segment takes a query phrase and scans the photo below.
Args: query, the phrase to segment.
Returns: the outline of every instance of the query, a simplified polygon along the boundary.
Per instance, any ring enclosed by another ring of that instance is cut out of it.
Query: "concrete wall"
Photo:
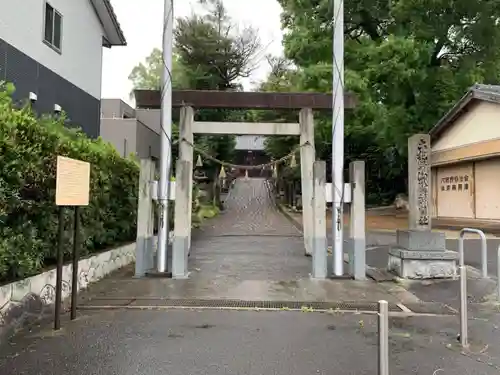
[[[160,136],[144,124],[141,121],[137,120],[136,145],[136,149],[137,155],[141,158],[151,157],[159,159],[161,150],[160,145]]]
[[[459,147],[483,141],[489,141],[500,138],[500,126],[498,126],[500,122],[500,104],[481,101],[472,105],[470,109],[460,117],[455,122],[449,129],[442,134],[438,140],[433,143],[432,151],[440,151]]]
[[[81,89],[96,98],[101,98],[102,52],[102,43],[104,31],[98,18],[89,0],[50,0],[49,4],[55,8],[62,16],[62,30],[61,53],[57,52],[44,43],[44,26],[45,0],[2,0],[0,7],[0,37],[6,42]]]
[[[140,158],[144,158],[151,157],[159,159],[160,155],[160,136],[140,121],[134,118],[130,119],[110,118],[101,118],[101,137],[114,145],[120,155],[127,156],[132,153],[136,155]]]
[[[145,125],[158,134],[160,134],[161,130],[160,125],[161,114],[159,109],[135,109],[137,119],[141,121]]]
[[[124,117],[119,115],[121,111],[120,99],[101,99],[101,111],[100,115],[101,119],[104,118],[110,119],[117,118],[122,118]]]
[[[101,99],[101,118],[135,118],[135,110],[129,105],[120,99]]]
[[[137,126],[137,119],[101,119],[100,130],[102,138],[114,145],[120,155],[125,156],[136,152]]]
[[[0,286],[0,344],[19,327],[35,322],[49,313],[53,310],[55,299],[56,269],[6,285]],[[135,261],[135,242],[85,259],[80,260],[78,268],[78,290],[86,288],[88,284],[99,280],[108,274]],[[64,299],[70,296],[71,292],[72,264],[66,264],[63,269],[62,295]]]

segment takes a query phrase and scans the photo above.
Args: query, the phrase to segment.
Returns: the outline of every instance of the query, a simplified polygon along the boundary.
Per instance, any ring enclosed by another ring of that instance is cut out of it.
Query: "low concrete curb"
[[[0,343],[18,329],[35,323],[53,311],[55,299],[56,268],[37,275],[5,285],[0,287]],[[78,285],[78,290],[84,289],[91,283],[101,279],[110,273],[135,261],[136,244],[132,243],[80,260],[79,264]],[[63,267],[62,296],[66,300],[71,294],[72,264],[67,264]]]
[[[269,179],[267,180],[266,181],[266,187],[268,191],[268,194],[271,200],[278,211],[289,220],[292,225],[301,233],[303,233],[303,230],[302,223],[297,220],[294,218],[292,216],[283,205],[279,203],[273,193],[272,188],[271,188]]]

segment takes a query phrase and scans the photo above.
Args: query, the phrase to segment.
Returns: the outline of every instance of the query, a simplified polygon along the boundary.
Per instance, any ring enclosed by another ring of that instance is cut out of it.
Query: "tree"
[[[142,89],[161,90],[163,69],[163,60],[162,51],[156,47],[145,60],[145,63],[140,63],[133,68],[128,78],[132,81],[133,88],[130,94],[131,98],[133,98],[135,89]],[[172,62],[172,84],[174,89],[180,89],[187,88],[189,84],[188,83],[184,66],[180,63],[178,55],[174,54]]]
[[[500,41],[500,0],[479,0],[472,2],[468,0],[353,0],[345,3],[345,74],[346,88],[358,95],[359,103],[356,109],[346,112],[346,162],[354,158],[364,158],[367,162],[369,191],[377,191],[379,201],[405,189],[407,137],[414,133],[428,131],[474,82],[497,82],[500,77],[500,50],[496,47]],[[331,0],[278,0],[283,7],[282,24],[285,31],[284,40],[285,56],[297,67],[293,84],[295,90],[329,92],[332,88],[332,63],[333,8]],[[317,129],[326,127],[319,132],[325,135],[322,144],[329,144],[331,137],[331,121],[328,116],[319,116]],[[325,154],[317,156],[328,160],[329,155],[325,146]]]
[[[205,5],[204,14],[195,15],[178,19],[174,32],[175,44],[175,50],[179,57],[179,61],[185,69],[189,88],[200,90],[241,90],[240,78],[249,77],[255,66],[255,60],[260,48],[260,42],[257,31],[252,28],[246,28],[239,32],[229,16],[221,0],[202,1]],[[228,161],[232,159],[235,145],[234,136],[198,136],[196,142],[208,152],[220,159]],[[244,112],[220,109],[216,110],[197,110],[197,118],[202,121],[237,121],[243,118]],[[213,175],[217,170],[217,165],[207,160],[206,165],[207,172]]]
[[[203,15],[194,15],[189,17],[178,19],[174,33],[176,50],[183,65],[190,68],[190,87],[195,89],[230,90],[237,90],[242,89],[239,80],[250,76],[255,67],[255,59],[262,46],[256,30],[250,27],[239,30],[229,17],[222,1],[218,0],[203,1],[207,13]]]
[[[162,51],[156,47],[145,60],[145,63],[140,63],[133,68],[128,78],[132,81],[133,89],[152,89],[159,90],[161,87],[161,80],[163,68],[162,57]],[[133,96],[133,90],[130,95]]]
[[[173,88],[181,88],[215,90],[241,90],[240,79],[249,77],[256,66],[256,57],[260,51],[261,45],[257,30],[249,27],[239,31],[228,15],[223,3],[219,0],[204,1],[206,14],[200,15],[194,14],[188,17],[177,19],[173,34],[174,38],[174,49],[172,73]],[[129,78],[133,84],[134,89],[160,89],[163,70],[162,51],[156,47],[143,63],[139,63],[130,73]]]
[[[241,85],[239,80],[249,76],[255,66],[256,56],[260,49],[260,41],[256,30],[252,28],[246,28],[239,32],[227,13],[225,8],[220,0],[203,1],[205,6],[203,14],[194,14],[188,17],[177,19],[174,31],[174,54],[172,74],[173,89],[221,90],[241,90]],[[163,63],[161,51],[156,48],[145,61],[134,68],[129,77],[133,84],[134,88],[161,89],[161,77],[163,69]],[[235,143],[234,136],[209,136],[201,135],[196,137],[196,145],[218,159],[228,161],[232,159]],[[196,114],[197,118],[201,121],[237,121],[242,119],[244,115],[242,111],[214,110],[199,109]],[[218,167],[212,162],[204,160],[204,169],[213,177]]]

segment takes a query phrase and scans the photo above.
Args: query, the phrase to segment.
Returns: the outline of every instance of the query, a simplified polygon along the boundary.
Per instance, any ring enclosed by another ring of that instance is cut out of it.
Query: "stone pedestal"
[[[451,278],[456,276],[457,269],[456,264],[457,256],[456,252],[446,250],[446,241],[445,234],[441,232],[407,230],[397,232],[397,246],[389,250],[388,269],[401,277],[411,279]]]
[[[397,230],[397,242],[398,246],[404,249],[415,251],[429,251],[433,252],[446,251],[446,237],[444,232],[433,232],[428,230],[424,231],[414,230]]]
[[[446,238],[444,233],[431,231],[431,219],[430,215],[431,199],[431,143],[429,134],[417,134],[409,138],[408,145],[408,172],[409,204],[409,230],[397,231],[397,246],[389,250],[388,270],[394,272],[400,277],[412,279],[447,278],[456,276],[456,266],[457,252],[446,251]]]

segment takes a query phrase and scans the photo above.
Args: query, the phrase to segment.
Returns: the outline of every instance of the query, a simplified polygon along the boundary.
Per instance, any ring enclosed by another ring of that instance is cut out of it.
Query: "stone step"
[[[391,282],[395,280],[395,275],[390,272],[386,269],[367,267],[366,274],[367,276],[377,282]]]

